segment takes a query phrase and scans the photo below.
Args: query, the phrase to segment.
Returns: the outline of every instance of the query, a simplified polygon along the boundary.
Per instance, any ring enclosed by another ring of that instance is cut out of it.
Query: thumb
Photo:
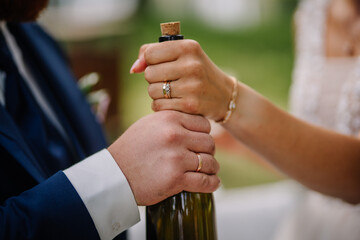
[[[147,65],[143,56],[143,55],[141,56],[135,61],[130,69],[130,72],[131,74],[136,73],[140,73],[144,71],[146,69]]]

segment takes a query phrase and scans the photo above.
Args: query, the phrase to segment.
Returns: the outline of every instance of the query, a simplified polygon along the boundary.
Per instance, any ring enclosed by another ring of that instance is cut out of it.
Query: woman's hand
[[[154,111],[167,110],[175,110],[192,114],[199,114],[216,121],[223,119],[227,111],[233,89],[233,83],[232,79],[219,69],[208,57],[197,42],[192,40],[179,40],[167,42],[148,44],[144,45],[140,48],[139,57],[130,70],[131,73],[145,72],[145,79],[149,82],[148,93],[153,100],[152,107]],[[163,93],[163,86],[166,81],[170,81],[171,98],[166,99]]]

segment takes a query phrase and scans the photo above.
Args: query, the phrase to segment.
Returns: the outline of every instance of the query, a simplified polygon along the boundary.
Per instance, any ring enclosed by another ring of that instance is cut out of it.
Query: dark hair
[[[353,0],[353,3],[358,12],[359,14],[360,12],[360,1],[358,0]]]
[[[47,6],[49,0],[0,0],[0,20],[4,20],[9,22],[13,22],[32,21],[36,20],[39,15],[43,9]]]

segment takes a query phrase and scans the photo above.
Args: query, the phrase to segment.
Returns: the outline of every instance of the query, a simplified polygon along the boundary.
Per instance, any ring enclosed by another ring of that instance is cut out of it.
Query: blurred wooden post
[[[121,82],[119,71],[120,61],[121,56],[117,44],[111,42],[104,47],[99,46],[97,43],[102,41],[86,40],[88,41],[66,42],[71,67],[77,79],[78,79],[87,74],[93,72],[99,73],[100,77],[100,81],[94,89],[105,89],[110,94],[111,100],[104,125],[105,130],[109,141],[112,141],[121,134],[122,129],[120,125],[121,121],[121,111],[119,102],[120,98]]]

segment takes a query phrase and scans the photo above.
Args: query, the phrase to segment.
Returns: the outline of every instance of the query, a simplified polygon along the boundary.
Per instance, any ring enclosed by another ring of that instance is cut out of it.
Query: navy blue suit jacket
[[[0,239],[98,239],[99,237],[92,220],[84,204],[64,173],[60,171],[51,175],[47,174],[29,149],[14,123],[12,121],[4,107],[0,105],[0,235]],[[16,40],[34,73],[36,79],[43,78],[47,82],[40,87],[48,93],[50,106],[54,109],[77,151],[78,159],[68,159],[66,165],[68,166],[106,147],[106,142],[102,130],[84,97],[77,87],[76,81],[68,67],[66,59],[56,42],[35,23],[27,23],[23,24],[8,24],[8,28]]]

